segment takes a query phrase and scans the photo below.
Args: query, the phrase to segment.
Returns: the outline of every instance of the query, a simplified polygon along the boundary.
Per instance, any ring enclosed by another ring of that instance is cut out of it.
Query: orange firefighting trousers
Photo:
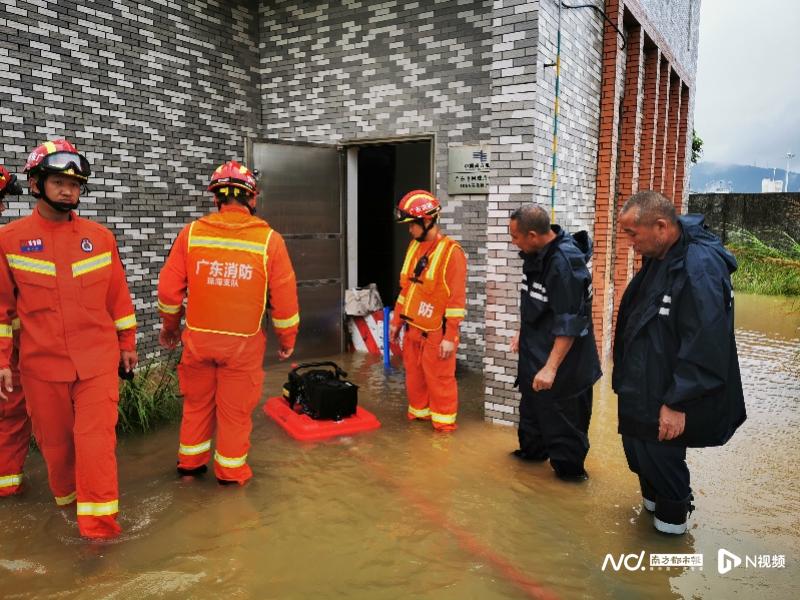
[[[22,381],[33,426],[34,435],[46,462],[50,486],[58,505],[65,506],[77,500],[77,516],[80,535],[90,538],[108,538],[117,536],[121,530],[117,522],[118,502],[117,467],[115,456],[118,391],[118,376],[116,371],[84,380],[65,382],[44,381],[27,374],[22,374]]]
[[[177,466],[189,471],[206,465],[211,456],[211,442],[216,429],[216,440],[214,456],[214,472],[219,480],[243,483],[252,477],[252,471],[246,462],[252,427],[251,415],[260,398],[264,378],[263,363],[265,348],[265,335],[261,332],[249,337],[199,332],[185,329],[182,338],[184,349],[178,371],[181,390],[184,396],[184,406]]]
[[[409,404],[408,411],[408,419],[430,419],[435,429],[442,431],[455,430],[458,405],[457,383],[455,377],[456,356],[454,351],[448,359],[440,359],[438,354],[443,335],[442,329],[426,333],[414,326],[408,326],[403,343],[403,360],[406,377],[406,387]]]
[[[0,400],[0,497],[13,495],[20,490],[23,474],[23,467],[29,447],[31,434],[31,424],[26,410],[25,399],[16,365],[12,363],[13,392],[5,392],[8,397],[6,401]]]

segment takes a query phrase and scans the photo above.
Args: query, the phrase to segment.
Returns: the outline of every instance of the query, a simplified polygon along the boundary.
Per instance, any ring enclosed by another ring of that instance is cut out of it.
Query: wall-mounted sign
[[[449,147],[448,195],[461,194],[487,194],[489,190],[490,155],[489,151],[479,145]]]

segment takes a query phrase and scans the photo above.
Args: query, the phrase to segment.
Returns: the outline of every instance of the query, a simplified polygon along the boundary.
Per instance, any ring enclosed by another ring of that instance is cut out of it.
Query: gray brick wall
[[[241,158],[245,137],[256,135],[259,116],[257,84],[257,26],[246,3],[217,1],[99,0],[91,2],[0,0],[0,105],[2,162],[11,170],[21,170],[28,152],[41,140],[65,135],[85,153],[94,167],[90,194],[82,199],[81,214],[109,226],[116,234],[134,297],[140,330],[139,349],[144,358],[156,352],[155,290],[158,273],[175,235],[186,221],[212,208],[205,187],[214,166],[230,158]],[[34,200],[26,195],[11,205],[6,218],[29,214]]]
[[[518,420],[519,396],[513,386],[516,375],[516,356],[507,351],[509,340],[518,327],[519,260],[515,255],[508,236],[508,217],[516,207],[531,200],[533,193],[533,155],[535,140],[534,124],[539,116],[537,110],[537,66],[539,31],[537,24],[539,1],[503,0],[494,3],[492,47],[492,140],[495,156],[487,219],[486,332],[486,346],[484,358],[485,390],[485,418],[493,422],[507,424]]]
[[[467,310],[458,359],[468,366],[479,370],[483,356],[486,252],[486,196],[447,196],[448,147],[486,141],[491,137],[490,88],[492,2],[440,1],[370,3],[350,0],[341,3],[303,2],[261,2],[258,19],[261,32],[260,53],[263,128],[265,136],[282,140],[330,143],[402,136],[435,135],[435,193],[443,202],[442,228],[461,243],[469,260]]]
[[[518,392],[512,388],[517,358],[508,352],[508,340],[517,329],[520,262],[507,236],[507,218],[518,205],[533,200],[549,205],[554,69],[543,67],[555,59],[557,2],[550,0],[437,0],[368,2],[347,0],[340,3],[273,1],[105,0],[83,3],[0,0],[0,103],[2,159],[11,169],[20,169],[29,150],[40,140],[61,134],[76,141],[94,163],[96,175],[81,212],[109,225],[117,234],[135,297],[145,356],[155,352],[155,282],[170,243],[183,223],[211,208],[204,189],[212,168],[225,159],[242,157],[248,138],[331,143],[422,135],[434,138],[435,192],[444,202],[443,227],[463,244],[469,258],[468,309],[459,356],[460,363],[486,372],[486,417],[503,423],[517,422]],[[556,220],[571,230],[594,229],[602,22],[593,10],[564,10],[562,17],[562,67]],[[644,10],[685,70],[695,73],[699,0],[633,0]],[[447,196],[448,147],[488,141],[492,149],[493,179],[488,196]],[[30,211],[29,197],[11,204],[10,217]]]
[[[698,53],[700,9],[701,0],[635,0],[644,10],[649,20],[655,27],[668,46],[675,59],[691,78],[695,77]]]
[[[558,142],[558,176],[555,212],[557,221],[571,231],[585,229],[591,232],[593,228],[598,138],[602,43],[602,21],[595,11],[584,9],[562,11],[561,73],[560,80],[560,108]],[[543,65],[555,63],[557,43],[557,3],[545,1],[541,3],[538,15],[539,33],[539,46],[536,133],[534,168],[535,184],[534,201],[550,206],[551,193],[552,135],[555,87],[555,69]]]
[[[507,225],[511,212],[525,202],[535,201],[549,207],[552,158],[552,140],[555,85],[555,69],[543,65],[556,62],[557,4],[547,1],[507,0],[495,3],[492,85],[493,143],[503,149],[495,163],[496,172],[489,203],[486,326],[486,349],[484,363],[486,394],[485,413],[487,420],[503,424],[518,423],[519,392],[513,387],[518,357],[508,351],[509,341],[519,327],[519,281],[521,277],[521,261],[509,240]],[[602,37],[602,25],[595,12],[586,10],[564,11],[562,15],[562,36],[557,198],[555,207],[556,221],[570,230],[593,229],[597,153]],[[507,31],[512,31],[510,42]]]

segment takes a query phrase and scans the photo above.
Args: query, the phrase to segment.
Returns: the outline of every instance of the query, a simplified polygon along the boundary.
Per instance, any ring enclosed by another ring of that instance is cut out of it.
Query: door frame
[[[358,276],[358,151],[362,147],[385,145],[396,145],[408,142],[425,141],[430,142],[430,171],[429,175],[432,187],[436,185],[436,133],[431,133],[402,136],[391,136],[376,138],[351,139],[342,141],[338,145],[344,152],[344,188],[342,203],[344,211],[344,228],[347,242],[343,244],[346,253],[342,262],[346,271],[343,280],[347,282],[347,288],[357,288]]]

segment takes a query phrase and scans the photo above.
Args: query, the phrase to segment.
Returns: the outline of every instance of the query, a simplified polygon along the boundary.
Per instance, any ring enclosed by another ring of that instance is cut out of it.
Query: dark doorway
[[[364,287],[371,283],[376,283],[385,306],[393,306],[399,291],[399,274],[410,237],[406,227],[395,223],[395,207],[402,196],[414,189],[431,190],[431,141],[419,141],[363,146],[358,150],[358,287]]]

